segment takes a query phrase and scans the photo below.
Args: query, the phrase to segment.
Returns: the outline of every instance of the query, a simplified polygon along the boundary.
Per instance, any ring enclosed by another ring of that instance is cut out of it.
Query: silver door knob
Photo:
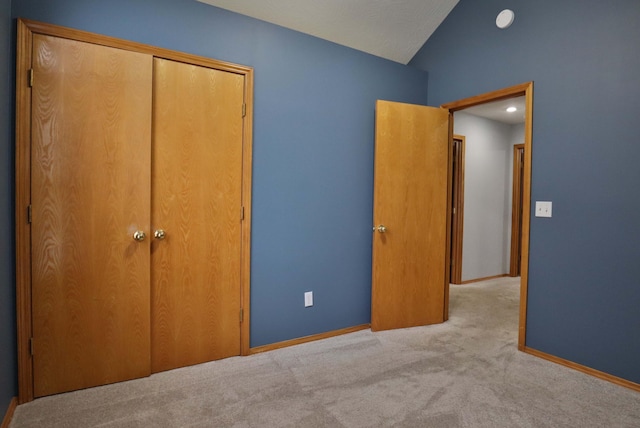
[[[380,233],[385,233],[387,229],[386,228],[384,225],[380,225],[377,227],[377,231]]]
[[[165,238],[166,237],[166,233],[163,229],[159,229],[154,232],[154,237],[159,240],[161,240]]]
[[[144,231],[136,231],[135,233],[134,231],[133,238],[134,240],[139,242],[144,241],[144,240],[146,237],[146,235]]]

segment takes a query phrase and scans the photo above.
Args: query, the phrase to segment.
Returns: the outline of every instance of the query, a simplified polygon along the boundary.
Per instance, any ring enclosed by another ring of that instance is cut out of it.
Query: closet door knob
[[[161,240],[165,238],[166,237],[166,233],[163,229],[159,229],[154,232],[154,237],[159,240]]]
[[[387,229],[384,225],[380,225],[377,227],[377,231],[380,233],[384,233],[388,230]]]
[[[133,235],[133,239],[139,242],[144,241],[146,235],[144,231],[135,231]]]

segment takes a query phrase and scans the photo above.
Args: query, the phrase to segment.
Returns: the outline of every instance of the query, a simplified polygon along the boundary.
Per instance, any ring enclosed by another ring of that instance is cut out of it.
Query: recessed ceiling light
[[[513,106],[506,108],[506,110],[507,112],[512,113],[517,111],[517,108]]]
[[[509,9],[505,9],[499,13],[496,19],[496,26],[501,29],[505,29],[509,27],[513,22],[514,20],[514,16],[515,16],[513,11]]]

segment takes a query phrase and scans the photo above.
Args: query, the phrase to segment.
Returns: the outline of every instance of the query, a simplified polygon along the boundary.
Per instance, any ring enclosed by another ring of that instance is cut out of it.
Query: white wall
[[[464,234],[463,238],[462,281],[504,274],[509,272],[512,175],[513,143],[522,143],[523,129],[521,134],[518,127],[478,117],[462,112],[456,112],[454,116],[454,133],[466,137],[465,163]]]

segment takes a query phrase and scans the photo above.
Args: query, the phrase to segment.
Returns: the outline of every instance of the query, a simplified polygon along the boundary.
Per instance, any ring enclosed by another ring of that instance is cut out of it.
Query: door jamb
[[[465,155],[466,137],[461,135],[453,135],[453,141],[460,141],[460,145],[458,155],[454,152],[451,158],[451,166],[453,179],[452,186],[452,199],[455,212],[452,212],[451,241],[451,249],[450,253],[451,259],[451,272],[450,283],[455,284],[460,284],[462,275],[462,259],[464,215],[464,184],[465,162]]]
[[[29,221],[31,174],[31,91],[28,73],[31,67],[33,35],[40,34],[65,38],[148,54],[157,57],[199,65],[244,76],[244,109],[237,114],[243,114],[243,135],[241,245],[240,313],[241,355],[249,355],[250,345],[250,271],[252,163],[253,83],[253,68],[217,60],[78,30],[24,19],[17,19],[16,79],[15,194],[16,284],[17,344],[18,370],[18,403],[22,404],[34,400],[31,343],[32,332],[31,311],[31,229]]]
[[[509,276],[516,277],[520,275],[520,266],[522,222],[522,183],[524,163],[524,144],[518,144],[513,146],[513,170],[512,193],[512,205],[511,238],[510,267]]]
[[[529,248],[530,228],[531,194],[532,135],[533,101],[533,81],[517,85],[445,104],[441,107],[449,110],[451,124],[453,120],[453,113],[480,104],[521,96],[525,96],[525,133],[524,150],[523,201],[521,258],[520,305],[519,314],[518,347],[520,351],[525,351],[526,334],[527,299],[528,283]],[[448,307],[448,302],[445,302],[445,307]]]

